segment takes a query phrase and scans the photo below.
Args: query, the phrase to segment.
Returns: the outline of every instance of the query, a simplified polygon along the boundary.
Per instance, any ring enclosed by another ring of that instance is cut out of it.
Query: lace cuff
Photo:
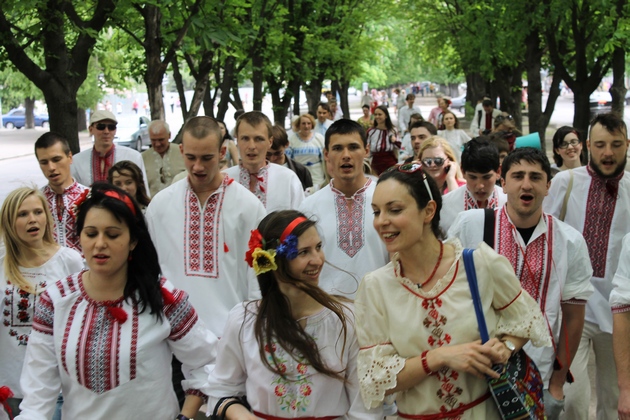
[[[365,406],[369,409],[379,407],[384,401],[387,403],[393,403],[396,394],[385,396],[386,391],[395,387],[397,383],[397,375],[403,368],[405,364],[405,359],[397,355],[393,345],[389,344],[380,344],[371,347],[367,347],[360,350],[357,359],[357,367],[359,378],[361,396]]]
[[[507,307],[504,311],[511,311],[513,306],[518,307],[518,316],[503,314],[500,318],[495,331],[496,336],[507,334],[517,337],[528,338],[535,347],[544,347],[552,345],[548,327],[538,305],[527,293],[523,292],[511,305]]]

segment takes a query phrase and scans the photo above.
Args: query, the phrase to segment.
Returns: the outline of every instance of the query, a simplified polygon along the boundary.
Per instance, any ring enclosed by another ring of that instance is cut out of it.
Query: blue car
[[[2,123],[6,129],[10,129],[17,128],[21,128],[25,126],[25,108],[16,108],[11,110],[6,114],[2,115]],[[35,126],[40,126],[44,128],[49,128],[49,118],[48,114],[34,114],[34,122]]]

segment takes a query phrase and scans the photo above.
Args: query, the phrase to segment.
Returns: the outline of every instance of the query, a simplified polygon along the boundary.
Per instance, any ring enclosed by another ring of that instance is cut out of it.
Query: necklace
[[[440,251],[437,262],[432,272],[428,278],[427,279],[427,280],[422,283],[417,285],[419,289],[420,288],[421,288],[427,284],[432,280],[436,273],[440,265],[443,255],[444,246],[442,241],[438,241],[440,244]]]

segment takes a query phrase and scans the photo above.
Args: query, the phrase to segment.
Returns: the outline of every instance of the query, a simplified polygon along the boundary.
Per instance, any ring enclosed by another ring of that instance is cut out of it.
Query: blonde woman
[[[0,229],[7,253],[2,260],[2,268],[0,272],[0,292],[2,296],[0,303],[0,315],[2,319],[0,326],[0,384],[9,385],[15,396],[7,400],[14,416],[19,414],[19,404],[23,396],[20,386],[20,377],[28,342],[32,327],[34,306],[38,295],[53,282],[79,271],[83,268],[82,257],[76,250],[59,246],[52,237],[53,221],[44,196],[39,190],[29,187],[21,187],[11,192],[5,200],[0,211]]]
[[[293,132],[289,136],[289,146],[286,150],[286,154],[292,159],[307,167],[312,177],[313,185],[320,185],[324,182],[325,174],[323,163],[324,137],[313,131],[315,124],[315,118],[309,114],[301,114],[292,124]]]
[[[435,136],[423,142],[418,155],[423,164],[426,171],[435,181],[442,195],[454,190],[461,186],[467,184],[459,166],[454,152],[447,140],[441,137]]]

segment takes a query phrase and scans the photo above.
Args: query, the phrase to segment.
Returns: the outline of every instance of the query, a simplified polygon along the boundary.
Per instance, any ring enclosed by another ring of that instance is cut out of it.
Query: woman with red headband
[[[204,391],[209,397],[207,414],[213,413],[221,419],[255,419],[276,420],[300,418],[329,420],[347,416],[352,419],[382,419],[382,410],[367,410],[360,401],[356,361],[358,346],[355,335],[353,317],[348,301],[329,295],[318,287],[319,274],[325,261],[321,241],[314,222],[297,211],[288,210],[270,213],[251,234],[246,260],[256,273],[261,291],[262,299],[237,305],[230,313],[219,347],[216,366]]]
[[[77,231],[88,268],[48,286],[36,305],[31,336],[27,350],[21,382],[24,394],[19,419],[50,419],[60,388],[64,396],[62,417],[66,419],[114,419],[131,418],[154,419],[185,419],[195,416],[203,402],[201,387],[206,381],[204,366],[214,362],[217,340],[198,318],[185,293],[176,289],[160,275],[157,253],[152,243],[139,204],[124,191],[108,184],[96,183],[87,197],[77,205]],[[181,412],[171,382],[171,359],[173,354],[182,362],[186,380],[182,382],[187,396]]]

